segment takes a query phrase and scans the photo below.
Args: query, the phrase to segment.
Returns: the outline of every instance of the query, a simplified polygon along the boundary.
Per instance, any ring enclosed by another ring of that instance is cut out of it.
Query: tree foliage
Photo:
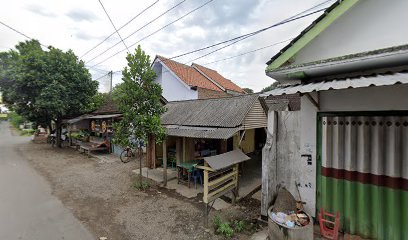
[[[276,88],[277,86],[278,88],[279,83],[280,82],[276,81],[271,84],[271,85],[266,87],[261,90],[261,93],[267,92],[272,90]]]
[[[90,100],[90,102],[86,107],[84,111],[85,112],[92,112],[98,109],[109,100],[111,99],[111,97],[109,93],[103,93],[97,92]]]
[[[114,125],[115,134],[114,138],[114,142],[122,146],[137,147],[137,142],[132,141],[136,139],[147,143],[148,135],[154,135],[159,143],[163,139],[165,134],[164,130],[161,126],[160,119],[161,115],[166,111],[160,100],[162,92],[161,86],[154,82],[156,75],[151,66],[150,57],[143,52],[139,44],[134,54],[128,54],[126,58],[128,62],[127,66],[123,71],[122,83],[116,86],[113,92],[113,98],[119,109],[123,114],[122,120]]]
[[[15,111],[27,119],[34,122],[50,126],[51,120],[58,122],[65,116],[70,116],[80,114],[86,111],[92,101],[93,97],[97,92],[98,83],[92,80],[90,74],[83,64],[71,50],[64,52],[61,50],[53,47],[43,50],[39,42],[35,40],[20,42],[16,47],[17,50],[12,50],[0,53],[0,89],[3,93],[3,99],[6,104]]]
[[[254,91],[252,89],[248,88],[243,88],[244,91],[249,94],[254,93]]]

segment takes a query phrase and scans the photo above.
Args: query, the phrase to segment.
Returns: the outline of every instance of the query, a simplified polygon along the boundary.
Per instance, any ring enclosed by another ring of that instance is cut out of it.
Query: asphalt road
[[[29,138],[16,136],[12,136],[7,122],[0,121],[0,240],[56,240],[60,239],[69,240],[95,240],[91,233],[72,214],[58,199],[51,194],[51,188],[44,178],[37,173],[29,164],[27,161],[20,156],[17,150],[17,146],[22,143],[29,141]]]

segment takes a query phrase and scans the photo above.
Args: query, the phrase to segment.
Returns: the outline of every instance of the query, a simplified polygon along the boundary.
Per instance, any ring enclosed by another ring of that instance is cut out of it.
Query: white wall
[[[408,84],[396,84],[398,85],[362,88],[354,89],[334,90],[324,91],[320,92],[320,111],[377,111],[400,110],[408,110]]]
[[[408,6],[408,1],[404,0],[394,0],[390,1],[382,0],[361,0],[354,6],[325,30],[295,56],[295,64],[315,61],[350,54],[406,44],[408,43],[408,32],[405,25],[408,21],[408,16],[407,12]]]
[[[178,79],[176,77],[173,73],[166,68],[161,66],[161,63],[156,62],[153,68],[157,74],[156,82],[162,86],[163,92],[163,97],[168,101],[178,101],[183,100],[198,99],[198,91],[190,89],[190,87],[183,83]]]
[[[300,184],[299,191],[303,201],[307,203],[305,206],[306,211],[314,216],[315,214],[316,190],[316,172],[317,168],[316,161],[316,131],[317,113],[317,109],[310,101],[306,96],[302,96],[301,99],[300,124],[301,124],[300,135],[300,148],[299,152],[300,156],[297,156],[299,162],[297,166],[298,172],[297,177]],[[310,162],[309,161],[309,156],[311,157]]]
[[[306,96],[301,96],[301,110],[294,112],[278,112],[278,124],[277,169],[278,183],[283,183],[294,196],[298,200],[298,195],[295,184],[295,181],[300,184],[299,191],[303,201],[307,203],[305,206],[306,212],[314,216],[316,211],[315,207],[316,203],[316,171],[319,166],[316,165],[317,161],[316,154],[317,128],[317,109]],[[320,92],[320,112],[325,112],[366,111],[380,111],[401,110],[408,111],[408,84],[403,85],[398,85],[378,87],[372,87],[356,89],[334,90],[324,91]],[[311,165],[308,165],[307,158],[301,155],[311,155]],[[268,130],[272,123],[270,118],[271,114],[269,112],[268,119]],[[311,93],[312,97],[317,98],[316,93]],[[271,171],[274,171],[277,167],[271,166]]]

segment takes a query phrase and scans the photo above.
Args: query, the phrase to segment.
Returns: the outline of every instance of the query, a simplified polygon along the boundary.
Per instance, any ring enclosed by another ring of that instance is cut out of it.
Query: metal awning
[[[216,170],[216,171],[245,161],[250,160],[250,158],[240,150],[232,150],[234,151],[227,152],[222,154],[209,157],[204,157],[204,159],[209,165],[212,169]]]
[[[300,84],[292,85],[284,87],[279,87],[268,92],[262,94],[261,97],[273,96],[277,96],[286,94],[305,93],[322,91],[329,90],[335,90],[353,88],[359,88],[373,86],[385,86],[397,84],[408,84],[408,73],[394,73],[392,74],[385,74],[373,76],[366,77],[350,78],[338,80],[325,81],[321,82],[316,82],[305,84]]]
[[[243,130],[239,127],[235,128],[217,128],[199,127],[177,126],[165,126],[167,135],[170,136],[184,137],[193,138],[218,139],[228,139],[234,135],[237,131]]]
[[[79,116],[75,118],[64,120],[63,119],[63,123],[71,124],[87,119],[92,116],[94,116],[89,114],[85,114],[80,116]]]
[[[122,114],[111,114],[107,115],[95,115],[87,118],[90,119],[98,119],[113,118],[122,116]]]

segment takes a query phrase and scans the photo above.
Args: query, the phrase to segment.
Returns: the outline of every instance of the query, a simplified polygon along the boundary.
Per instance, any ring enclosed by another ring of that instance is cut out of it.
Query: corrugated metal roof
[[[250,158],[246,155],[240,150],[232,150],[234,151],[227,152],[219,155],[208,157],[204,157],[204,160],[208,163],[211,168],[215,170],[219,170],[233,165],[242,162],[249,160]]]
[[[373,86],[384,86],[398,84],[408,84],[408,73],[395,73],[391,74],[386,74],[373,76],[343,79],[310,83],[306,84],[299,84],[282,87],[277,88],[270,91],[262,94],[261,97],[273,96],[277,96],[287,94],[303,93],[323,91],[328,90],[335,90],[353,88],[359,88]]]
[[[162,115],[161,121],[162,125],[199,126],[213,127],[230,128],[241,126],[245,117],[258,99],[259,95],[257,94],[252,94],[250,95],[243,95],[226,98],[213,99],[191,100],[186,101],[170,102],[166,105],[167,109],[166,113]]]
[[[174,127],[169,125],[166,129],[167,135],[169,136],[186,137],[191,138],[218,139],[228,139],[231,137],[237,132],[241,130],[241,128],[217,128],[195,127],[182,127],[178,126]]]
[[[283,111],[288,110],[289,102],[289,100],[283,99],[276,100],[272,99],[265,99],[265,104],[267,105],[268,109],[275,111]]]
[[[82,120],[87,119],[92,116],[94,115],[90,114],[85,114],[80,116],[79,116],[75,118],[64,120],[63,119],[63,123],[72,124],[78,122]]]
[[[113,118],[118,117],[123,115],[121,114],[109,114],[105,115],[97,115],[88,117],[85,119],[100,119],[109,118]]]

